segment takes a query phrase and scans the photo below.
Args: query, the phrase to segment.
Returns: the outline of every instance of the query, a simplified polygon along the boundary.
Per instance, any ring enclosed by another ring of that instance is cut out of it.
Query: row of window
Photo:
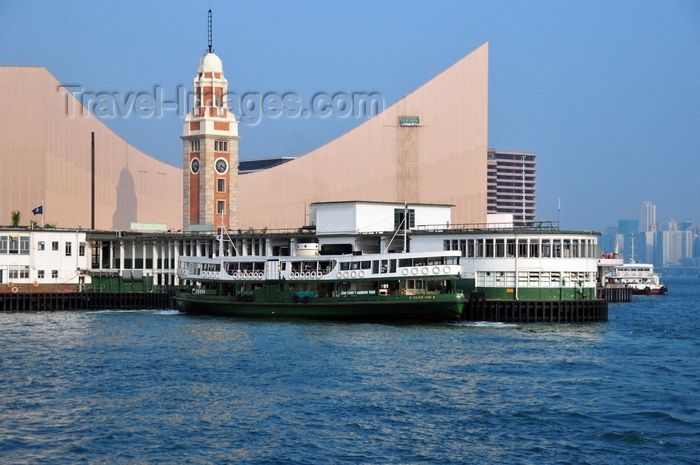
[[[535,238],[513,239],[482,238],[484,239],[448,239],[443,241],[443,250],[460,250],[463,257],[482,258],[508,258],[512,257],[533,258],[597,258],[599,254],[599,247],[593,239],[545,239]]]
[[[0,237],[0,254],[11,254],[28,255],[30,251],[30,236],[14,236],[4,235]],[[73,252],[73,242],[66,242],[64,245],[65,256],[72,256]],[[37,250],[42,251],[46,250],[46,241],[37,241]],[[82,241],[79,245],[79,255],[84,257],[85,253],[86,244]],[[51,251],[59,251],[59,241],[51,241]]]
[[[12,236],[4,235],[0,237],[0,254],[15,254],[28,255],[30,248],[30,240],[29,236]]]
[[[24,279],[29,279],[29,265],[12,265],[8,267],[8,278],[11,282],[13,280]],[[37,279],[45,279],[45,270],[37,270]],[[58,270],[51,270],[51,278],[58,279]]]
[[[64,245],[65,256],[72,256],[73,250],[73,242],[66,242]],[[82,242],[78,245],[78,252],[79,256],[85,256],[86,243]],[[46,250],[46,246],[45,241],[38,241],[37,246],[37,250],[41,251]],[[59,251],[59,241],[51,241],[51,251]]]
[[[214,140],[214,150],[218,152],[228,152],[228,141],[224,141]],[[201,144],[199,138],[194,140],[190,140],[190,147],[192,152],[200,152],[201,148]]]
[[[521,271],[517,273],[517,287],[573,287],[586,285],[591,286],[595,280],[595,273],[587,272],[543,272]],[[516,271],[493,272],[479,271],[476,275],[476,287],[516,287]]]

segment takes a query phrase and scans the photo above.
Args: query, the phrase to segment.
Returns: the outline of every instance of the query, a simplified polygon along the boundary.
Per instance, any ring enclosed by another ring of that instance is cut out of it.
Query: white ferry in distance
[[[616,266],[613,271],[606,275],[608,283],[619,284],[623,284],[632,289],[633,294],[642,295],[664,295],[668,290],[667,286],[660,282],[659,274],[654,273],[653,264],[630,263],[619,266]]]

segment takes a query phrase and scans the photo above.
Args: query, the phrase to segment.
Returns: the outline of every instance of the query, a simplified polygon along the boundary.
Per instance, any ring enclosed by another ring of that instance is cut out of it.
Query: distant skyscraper
[[[630,234],[635,233],[639,231],[639,220],[618,220],[618,230],[620,234]]]
[[[513,214],[514,224],[532,224],[535,220],[536,172],[536,154],[528,152],[510,152],[491,149],[487,151],[487,213],[506,213]]]
[[[639,232],[656,232],[657,229],[656,224],[656,206],[648,202],[643,202],[640,212],[639,225]]]

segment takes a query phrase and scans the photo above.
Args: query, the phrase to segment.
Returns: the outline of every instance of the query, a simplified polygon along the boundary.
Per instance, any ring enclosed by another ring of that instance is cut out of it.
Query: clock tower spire
[[[182,135],[183,147],[183,182],[184,192],[183,225],[186,230],[213,230],[223,227],[227,229],[236,229],[238,225],[238,139],[238,123],[234,115],[228,110],[226,98],[228,83],[224,76],[221,59],[213,52],[212,41],[212,14],[210,9],[208,15],[208,47],[200,61],[196,76],[193,81],[194,93],[194,100],[192,109],[185,118]]]

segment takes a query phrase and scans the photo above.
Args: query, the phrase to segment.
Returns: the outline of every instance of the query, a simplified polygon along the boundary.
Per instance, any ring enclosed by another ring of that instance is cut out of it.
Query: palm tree
[[[11,213],[11,225],[14,227],[18,227],[20,222],[21,216],[20,211],[18,210],[13,210]]]

